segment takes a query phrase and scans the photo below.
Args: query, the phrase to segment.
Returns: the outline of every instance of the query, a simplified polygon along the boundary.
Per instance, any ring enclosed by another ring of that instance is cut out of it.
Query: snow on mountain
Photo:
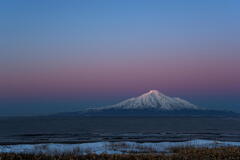
[[[128,99],[117,104],[104,107],[94,108],[97,110],[117,109],[125,109],[123,110],[130,109],[149,109],[168,110],[174,110],[189,109],[193,109],[195,110],[200,109],[200,108],[193,104],[185,100],[175,97],[173,98],[165,95],[156,90],[150,90],[150,91],[137,97]]]

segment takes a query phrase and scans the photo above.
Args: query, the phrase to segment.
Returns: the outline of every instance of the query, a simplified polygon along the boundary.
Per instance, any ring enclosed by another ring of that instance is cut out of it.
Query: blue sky
[[[239,82],[240,78],[239,64],[240,58],[239,48],[240,36],[240,10],[240,1],[234,0],[180,0],[137,0],[106,0],[102,1],[92,0],[71,1],[59,0],[43,0],[39,1],[21,0],[1,0],[0,5],[0,93],[0,103],[5,104],[0,106],[0,110],[3,115],[34,114],[49,113],[57,110],[64,111],[77,109],[82,106],[101,105],[113,103],[128,97],[135,96],[151,89],[157,89],[168,95],[182,97],[190,100],[195,103],[212,108],[229,109],[239,111],[240,105],[238,101],[240,92]]]

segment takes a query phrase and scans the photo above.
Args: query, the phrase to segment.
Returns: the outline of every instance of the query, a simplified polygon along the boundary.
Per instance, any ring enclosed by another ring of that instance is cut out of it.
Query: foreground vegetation
[[[240,160],[240,147],[230,147],[208,148],[204,148],[186,147],[176,148],[170,148],[171,154],[167,153],[150,153],[146,154],[142,153],[116,154],[111,155],[109,154],[105,154],[97,155],[95,154],[79,155],[75,153],[61,154],[57,155],[35,154],[22,154],[8,153],[4,153],[0,154],[0,160]]]

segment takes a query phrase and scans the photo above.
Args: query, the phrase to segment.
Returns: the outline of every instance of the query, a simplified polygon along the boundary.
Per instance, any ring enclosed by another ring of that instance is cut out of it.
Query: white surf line
[[[47,144],[30,144],[8,145],[0,145],[0,153],[31,153],[38,154],[36,153],[52,154],[67,153],[84,154],[93,153],[100,154],[104,153],[111,154],[117,154],[133,152],[164,152],[168,151],[169,148],[174,147],[188,146],[203,147],[209,147],[232,146],[240,146],[240,142],[226,142],[222,141],[204,140],[199,139],[195,140],[182,142],[162,142],[152,143],[148,142],[144,143],[130,142],[96,142],[92,143],[72,144],[55,144],[51,143]]]

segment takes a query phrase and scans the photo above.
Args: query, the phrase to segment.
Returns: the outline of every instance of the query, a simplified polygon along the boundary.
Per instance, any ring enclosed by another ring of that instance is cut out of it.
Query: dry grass
[[[176,148],[171,148],[171,150],[172,154],[166,154],[162,153],[160,154],[154,153],[142,154],[144,153],[138,154],[140,153],[132,154],[117,154],[113,155],[105,154],[98,155],[94,154],[80,155],[76,153],[71,153],[65,154],[54,155],[36,154],[37,155],[31,154],[16,154],[12,153],[0,154],[0,160],[240,160],[240,147],[227,147],[211,148],[207,148],[183,147],[179,148],[175,147]],[[78,150],[75,150],[75,152],[78,152]]]
[[[205,147],[201,148],[192,147],[188,146],[190,147],[183,147],[179,148],[175,147],[170,149],[170,150],[173,154],[170,156],[174,159],[178,159],[176,158],[183,159],[194,159],[198,160],[202,159],[211,160],[240,160],[240,147],[225,147],[209,148]]]

